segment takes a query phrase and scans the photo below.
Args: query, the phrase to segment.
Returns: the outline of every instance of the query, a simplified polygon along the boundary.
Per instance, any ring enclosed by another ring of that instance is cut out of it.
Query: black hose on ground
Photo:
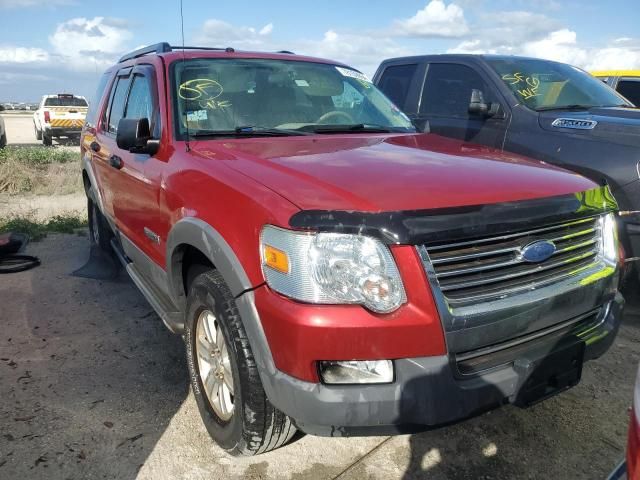
[[[0,274],[5,274],[21,272],[38,266],[42,263],[37,257],[29,255],[20,254],[28,242],[29,238],[26,234],[15,233],[0,234]]]

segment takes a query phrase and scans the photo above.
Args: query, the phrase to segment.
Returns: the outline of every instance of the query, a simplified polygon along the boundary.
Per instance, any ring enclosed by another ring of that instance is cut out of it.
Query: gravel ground
[[[292,443],[276,451],[252,459],[231,458],[213,444],[202,425],[188,385],[182,340],[170,334],[124,274],[117,281],[106,282],[69,276],[88,258],[88,239],[79,236],[51,235],[44,241],[30,245],[27,252],[41,256],[42,266],[28,272],[6,276],[0,280],[0,478],[147,479],[272,479],[397,479],[603,479],[623,455],[633,380],[640,357],[640,317],[628,315],[613,348],[601,359],[586,364],[580,386],[527,410],[506,407],[451,427],[413,435],[335,439],[299,435]]]

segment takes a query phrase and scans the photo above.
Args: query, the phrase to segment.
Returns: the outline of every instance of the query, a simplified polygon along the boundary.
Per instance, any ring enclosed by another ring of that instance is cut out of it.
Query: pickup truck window
[[[546,60],[509,58],[488,58],[487,62],[496,72],[521,103],[534,110],[542,110],[570,108],[587,108],[599,106],[613,106],[628,105],[627,101],[602,82],[581,69],[566,64],[551,62]]]
[[[417,64],[408,64],[406,65],[396,65],[386,67],[378,83],[380,89],[394,104],[400,108],[405,109],[406,100],[410,87],[410,85],[417,68]]]
[[[468,110],[473,88],[480,90],[484,93],[485,101],[490,101],[490,92],[481,76],[468,66],[458,64],[434,63],[428,66],[427,74],[420,105],[420,114],[451,117],[465,118],[469,116]]]
[[[617,86],[617,91],[623,96],[636,106],[640,106],[640,79],[620,79]]]
[[[72,96],[64,96],[52,97],[46,98],[44,102],[44,106],[51,107],[63,106],[66,107],[70,106],[73,107],[87,107],[87,103],[85,99]]]
[[[361,73],[351,69],[327,64],[271,59],[197,59],[175,62],[172,66],[172,95],[176,106],[174,122],[179,136],[196,135],[255,132],[259,130],[282,134],[325,133],[329,128],[347,133],[358,133],[373,128],[394,131],[415,131],[410,120]]]

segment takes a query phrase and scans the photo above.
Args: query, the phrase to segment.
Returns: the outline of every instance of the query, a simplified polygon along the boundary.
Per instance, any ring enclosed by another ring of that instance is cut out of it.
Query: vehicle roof
[[[493,60],[502,60],[541,61],[546,61],[552,63],[562,63],[557,61],[532,57],[513,55],[485,54],[446,53],[444,54],[430,54],[391,58],[386,60],[382,63],[410,60],[417,61],[440,60],[453,60],[470,59]]]
[[[83,96],[77,95],[69,93],[63,93],[59,94],[51,94],[43,95],[43,99],[53,98],[57,98],[61,95],[66,96],[73,96],[74,98],[87,99]]]
[[[591,71],[590,73],[595,76],[619,76],[636,77],[640,77],[640,70],[599,70],[595,71]]]
[[[152,52],[119,62],[111,68],[115,68],[129,66],[142,58],[147,58],[157,56],[162,58],[168,63],[178,60],[186,59],[205,58],[219,58],[266,59],[320,63],[352,68],[346,64],[328,59],[302,55],[286,52],[274,52],[252,51],[236,50],[231,48],[218,50],[208,49],[205,47],[190,47],[183,52],[180,47],[173,47],[173,50],[166,52]]]

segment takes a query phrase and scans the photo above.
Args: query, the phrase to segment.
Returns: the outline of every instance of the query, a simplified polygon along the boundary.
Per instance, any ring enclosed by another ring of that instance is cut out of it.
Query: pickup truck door
[[[485,78],[484,73],[471,66],[457,63],[444,63],[430,62],[427,66],[420,95],[413,111],[408,113],[420,129],[428,123],[430,132],[464,141],[481,144],[501,149],[508,123],[507,118],[508,112],[503,106],[498,93],[490,81]],[[485,102],[499,104],[498,113],[492,117],[469,113],[469,106],[473,89],[482,91]]]

